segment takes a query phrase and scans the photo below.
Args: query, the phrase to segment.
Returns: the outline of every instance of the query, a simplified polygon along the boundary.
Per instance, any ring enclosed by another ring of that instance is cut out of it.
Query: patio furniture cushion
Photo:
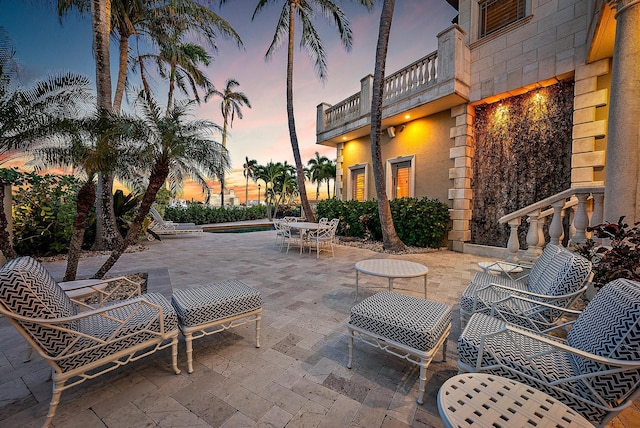
[[[161,333],[161,328],[156,309],[150,306],[142,306],[133,311],[131,307],[124,306],[108,310],[110,302],[105,305],[107,317],[98,315],[82,319],[78,324],[78,332],[86,334],[92,337],[84,337],[74,343],[71,352],[82,351],[82,358],[69,358],[60,360],[58,364],[66,370],[68,370],[85,365],[90,361],[95,361],[143,342],[153,340],[155,336],[152,332]],[[147,293],[141,297],[150,303],[161,307],[165,332],[178,329],[178,321],[176,313],[171,305],[165,297],[158,293]],[[140,297],[115,302],[119,304],[138,301]],[[123,326],[108,317],[127,322]],[[106,342],[103,346],[98,340],[102,340]]]
[[[178,315],[181,326],[196,326],[262,308],[262,298],[259,291],[238,280],[231,280],[210,284],[202,287],[174,290],[172,297],[172,303]]]
[[[15,314],[32,318],[52,319],[69,317],[77,314],[77,310],[67,295],[41,264],[29,256],[14,259],[6,263],[0,271],[0,299],[6,308]],[[26,322],[23,326],[37,343],[50,355],[55,355],[67,347],[73,337],[59,330],[55,331]],[[76,323],[71,322],[68,326],[71,330],[76,328]]]
[[[637,283],[624,279],[618,279],[609,283],[597,294],[580,315],[567,335],[567,344],[583,351],[600,356],[621,360],[640,361],[640,288]],[[600,375],[590,383],[592,387],[602,394],[616,401],[623,399],[625,395],[629,393],[628,385],[640,383],[640,370],[606,375]],[[571,355],[573,362],[581,374],[601,371],[603,366],[575,355]]]
[[[469,285],[463,292],[460,301],[462,323],[474,312],[489,313],[491,304],[505,298],[514,293],[525,296],[529,293],[539,294],[549,296],[549,300],[532,296],[531,298],[563,308],[569,306],[577,297],[576,293],[583,287],[591,272],[592,265],[588,260],[562,247],[548,244],[540,257],[533,266],[530,275],[523,281],[501,277],[478,271]],[[525,311],[532,306],[528,303],[512,301],[499,306],[498,310],[517,313]],[[557,310],[549,309],[543,309],[535,314],[541,323],[552,323],[560,314]],[[489,284],[498,284],[518,290],[517,292],[502,289],[498,287],[493,287]],[[560,299],[555,297],[567,296]]]
[[[600,423],[613,416],[628,404],[640,387],[640,283],[624,279],[619,279],[611,282],[601,289],[574,322],[568,332],[566,341],[556,336],[551,336],[523,330],[516,331],[503,320],[480,313],[473,314],[458,341],[459,368],[463,371],[482,371],[520,381],[557,397],[593,421]],[[605,364],[592,360],[601,357],[613,359],[610,363]],[[482,359],[478,360],[481,351]]]
[[[350,324],[388,339],[421,351],[428,351],[434,348],[451,323],[451,308],[444,304],[393,292],[385,291],[366,298],[351,309]]]

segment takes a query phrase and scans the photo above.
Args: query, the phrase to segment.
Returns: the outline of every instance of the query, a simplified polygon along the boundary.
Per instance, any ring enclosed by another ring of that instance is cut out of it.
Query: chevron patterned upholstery
[[[473,314],[458,341],[459,367],[461,371],[481,371],[510,378],[530,385],[560,399],[593,422],[604,423],[632,402],[640,387],[640,283],[618,278],[601,289],[575,321],[567,334],[567,340],[523,330],[510,326],[502,320],[479,313]],[[594,360],[600,357],[612,359],[606,364]],[[558,343],[566,344],[570,350],[558,347]]]
[[[8,262],[0,270],[0,311],[41,355],[53,369],[53,393],[44,427],[48,427],[54,416],[62,391],[159,350],[171,346],[174,372],[181,373],[177,366],[178,321],[177,316],[171,305],[162,295],[153,293],[127,300],[109,303],[101,308],[79,313],[66,294],[40,263],[29,257],[21,257]]]
[[[373,295],[365,299],[351,309],[351,314],[349,324],[421,351],[427,351],[434,348],[451,323],[451,312],[450,307],[444,304],[401,294],[393,292],[385,291]]]
[[[181,326],[196,326],[258,309],[262,307],[262,298],[259,291],[238,280],[231,280],[211,284],[203,287],[175,290],[172,295],[172,303],[178,315]]]
[[[548,244],[540,257],[533,266],[526,281],[519,281],[497,276],[482,272],[477,272],[469,285],[461,295],[461,319],[463,326],[473,312],[490,313],[492,303],[499,301],[515,293],[526,297],[528,293],[547,295],[550,299],[541,299],[533,298],[562,308],[567,307],[578,297],[577,293],[583,288],[591,273],[592,267],[591,262],[579,255],[559,246]],[[531,308],[532,304],[513,300],[508,303],[502,304],[497,308],[499,311],[520,313],[525,312]],[[545,309],[535,313],[540,323],[552,324],[559,315],[558,311]],[[490,285],[497,284],[519,290],[518,292],[503,289]]]

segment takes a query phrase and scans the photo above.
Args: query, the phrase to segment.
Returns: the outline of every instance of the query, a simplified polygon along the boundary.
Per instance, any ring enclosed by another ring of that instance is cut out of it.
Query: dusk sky
[[[245,92],[253,108],[243,108],[243,120],[235,119],[227,143],[231,158],[233,171],[226,182],[244,202],[245,181],[241,170],[246,156],[262,165],[270,161],[294,163],[288,133],[286,110],[286,46],[282,46],[270,61],[265,61],[265,53],[272,40],[282,2],[270,5],[251,21],[257,0],[234,0],[219,8],[217,0],[212,8],[232,25],[242,39],[245,47],[239,49],[233,42],[218,39],[218,50],[206,73],[217,89],[223,90],[225,81],[232,76],[241,84],[236,90]],[[296,48],[294,70],[294,112],[302,160],[305,164],[317,151],[335,161],[335,149],[315,144],[316,106],[322,102],[335,104],[359,91],[361,78],[373,73],[381,2],[377,0],[375,9],[371,12],[351,1],[339,2],[349,18],[353,34],[353,45],[350,52],[346,52],[340,43],[335,28],[319,14],[315,23],[325,45],[328,59],[328,80],[323,83],[317,78],[311,61],[305,51]],[[45,0],[0,0],[0,26],[4,26],[15,44],[23,85],[52,73],[69,71],[84,74],[95,81],[95,66],[93,61],[90,17],[74,14],[59,20],[53,7]],[[437,34],[450,26],[457,12],[443,0],[396,0],[387,61],[387,75],[437,49]],[[195,117],[210,119],[221,126],[220,99],[214,98],[194,110]],[[167,92],[167,83],[156,77],[153,83],[155,92],[160,97]],[[117,66],[117,45],[112,41],[112,76],[115,82]],[[250,183],[250,198],[256,199],[257,185]],[[139,86],[139,77],[135,75],[130,78],[133,85]],[[186,196],[202,199],[197,191]],[[320,198],[326,197],[325,185]],[[315,191],[308,196],[315,198]]]

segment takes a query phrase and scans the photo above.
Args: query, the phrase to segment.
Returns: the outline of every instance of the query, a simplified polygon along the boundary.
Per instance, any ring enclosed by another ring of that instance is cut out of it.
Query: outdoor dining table
[[[312,222],[287,222],[286,225],[288,227],[292,230],[298,230],[300,234],[301,238],[300,253],[302,254],[303,250],[303,246],[302,241],[303,237],[307,232],[312,231],[316,231],[322,228],[327,228],[330,226],[327,224],[323,224]]]

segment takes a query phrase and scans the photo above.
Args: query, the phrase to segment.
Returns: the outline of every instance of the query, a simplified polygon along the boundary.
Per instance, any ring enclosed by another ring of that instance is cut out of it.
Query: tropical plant
[[[323,44],[313,23],[316,8],[320,10],[322,15],[327,18],[333,20],[343,46],[349,51],[352,40],[352,34],[349,22],[343,11],[331,0],[280,0],[283,5],[276,27],[274,36],[265,56],[266,60],[271,59],[286,37],[287,43],[286,103],[290,140],[295,161],[297,182],[302,206],[307,219],[313,221],[315,217],[310,205],[305,188],[303,164],[301,159],[295,123],[293,100],[293,75],[294,55],[295,19],[297,15],[301,25],[301,33],[300,46],[306,49],[313,62],[318,76],[321,80],[325,80],[327,75],[326,54]],[[253,13],[252,20],[270,3],[276,3],[276,0],[259,0]],[[359,0],[359,3],[369,8],[373,5],[373,0]],[[222,4],[227,0],[221,0]]]
[[[385,176],[381,153],[382,117],[382,107],[386,61],[388,42],[395,4],[395,0],[384,0],[380,20],[372,89],[371,122],[371,132],[370,137],[371,143],[372,165],[379,215],[383,238],[383,248],[395,251],[400,251],[406,248],[405,244],[400,239],[395,229],[388,197],[385,186]]]
[[[242,111],[242,107],[246,105],[248,108],[252,108],[250,102],[247,96],[242,92],[235,92],[233,89],[240,85],[235,79],[229,78],[225,83],[225,89],[221,92],[214,88],[210,89],[205,98],[207,102],[211,97],[216,96],[221,98],[221,112],[223,119],[222,146],[226,148],[226,144],[228,133],[228,127],[232,128],[234,119],[237,114],[239,120],[243,118]],[[224,171],[220,180],[221,187],[220,195],[221,197],[221,206],[224,206],[224,192],[225,188],[224,181]]]
[[[334,196],[335,194],[335,189],[336,167],[336,163],[331,160],[323,167],[323,172],[324,180],[327,185],[327,198],[331,198],[330,189],[330,183],[332,179],[334,182]]]
[[[45,256],[58,254],[66,251],[73,233],[73,225],[75,214],[76,196],[81,183],[76,177],[67,175],[55,175],[47,174],[43,176],[33,173],[23,173],[18,181],[13,182],[18,185],[13,197],[14,204],[13,211],[14,228],[13,232],[16,252],[23,255],[38,255]]]
[[[141,166],[146,166],[150,170],[148,186],[143,195],[138,211],[122,245],[117,246],[106,261],[93,276],[101,279],[115,263],[127,247],[137,239],[143,223],[156,197],[157,193],[170,175],[181,176],[188,174],[192,177],[217,176],[228,166],[228,158],[225,150],[220,144],[208,138],[211,133],[219,129],[214,123],[204,120],[188,121],[187,116],[194,101],[176,103],[165,116],[153,98],[141,97],[139,102],[143,124],[133,131],[142,145],[138,148],[138,157],[142,162]]]
[[[14,58],[15,52],[11,40],[1,26],[0,28],[0,160],[6,160],[6,156],[17,150],[23,150],[42,139],[68,135],[74,132],[71,118],[79,116],[90,97],[89,92],[89,81],[86,77],[68,73],[50,77],[36,82],[28,88],[14,87],[14,81],[18,71]],[[0,249],[7,258],[15,257],[15,252],[12,247],[7,229],[7,220],[3,206],[5,182],[0,176]]]
[[[326,156],[320,156],[319,152],[315,151],[315,157],[311,159],[307,162],[308,167],[308,177],[312,183],[316,183],[316,201],[319,200],[320,191],[320,187],[321,183],[325,180],[326,170],[326,166],[329,160]]]
[[[250,177],[254,182],[256,181],[255,174],[255,169],[258,164],[256,160],[249,160],[247,155],[245,158],[245,162],[243,165],[243,174],[245,178],[246,182],[245,187],[245,205],[248,206],[248,183]]]
[[[619,219],[617,224],[613,223],[605,223],[587,228],[587,231],[592,232],[597,239],[590,238],[582,245],[576,247],[577,252],[592,261],[594,273],[593,283],[595,288],[600,288],[616,278],[624,278],[640,282],[640,221],[631,226],[624,222],[624,216]],[[599,241],[605,239],[610,240],[608,245],[601,245]]]

